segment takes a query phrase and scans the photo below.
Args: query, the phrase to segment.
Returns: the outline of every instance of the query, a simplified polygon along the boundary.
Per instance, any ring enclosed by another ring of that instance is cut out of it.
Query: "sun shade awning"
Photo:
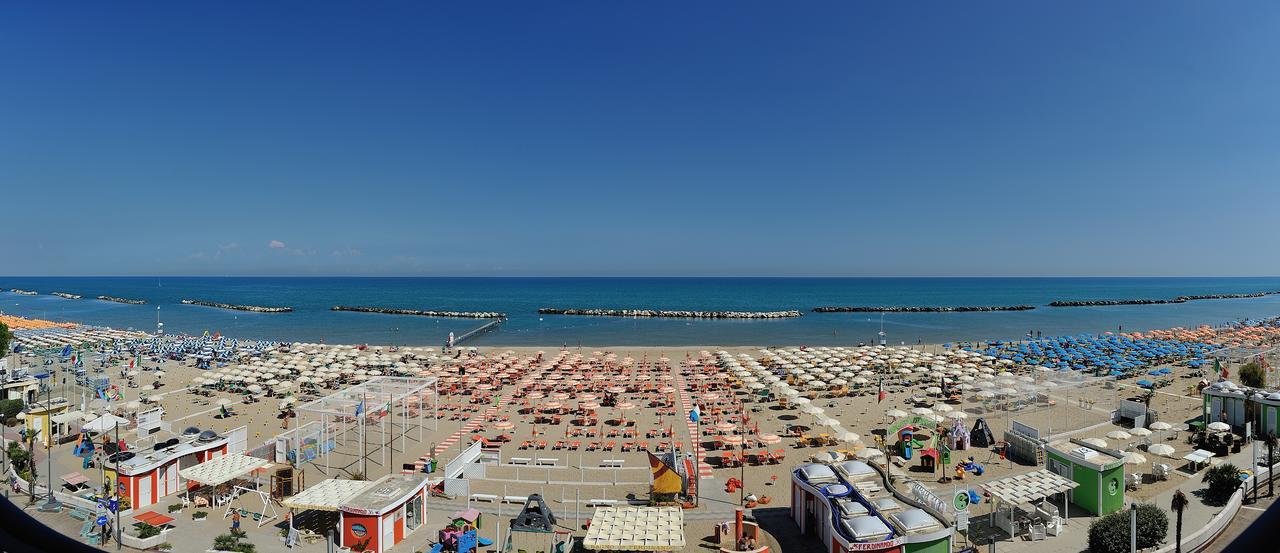
[[[218,485],[246,475],[253,471],[270,465],[271,463],[266,460],[241,454],[229,454],[184,469],[180,469],[179,474],[185,479],[194,481],[207,485]]]
[[[375,482],[338,479],[327,479],[281,502],[284,506],[295,509],[305,510],[310,509],[314,510],[335,511],[348,500],[368,489]]]
[[[1033,472],[1012,476],[986,483],[981,486],[998,499],[1008,504],[1020,504],[1033,503],[1046,497],[1071,490],[1080,485],[1074,481],[1044,469]]]
[[[673,551],[683,549],[686,544],[684,535],[683,510],[677,507],[607,507],[597,508],[593,516],[583,544],[586,549],[598,551]]]

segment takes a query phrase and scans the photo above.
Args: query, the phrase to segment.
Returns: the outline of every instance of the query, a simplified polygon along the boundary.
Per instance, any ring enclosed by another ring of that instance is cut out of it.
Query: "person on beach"
[[[240,512],[238,510],[234,510],[232,516],[231,529],[233,532],[239,530],[240,526],[241,518]]]

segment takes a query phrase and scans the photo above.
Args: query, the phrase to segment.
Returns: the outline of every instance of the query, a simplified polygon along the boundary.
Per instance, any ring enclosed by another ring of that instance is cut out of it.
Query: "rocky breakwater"
[[[803,314],[797,310],[760,312],[720,311],[651,310],[647,309],[573,309],[539,308],[538,314],[590,316],[627,317],[668,318],[732,319],[775,319],[799,317]]]
[[[73,294],[57,291],[51,293],[51,295],[66,299],[80,299],[83,297],[80,295]]]
[[[185,299],[180,302],[187,305],[194,305],[241,311],[246,311],[262,313],[279,313],[292,312],[294,308],[288,307],[270,307],[243,305],[238,305],[196,300]]]
[[[12,292],[17,294],[29,296],[34,296],[38,295],[38,292],[34,291],[18,289],[14,288],[15,289],[11,289]]]
[[[1034,310],[1035,306],[1025,305],[1014,305],[1012,306],[832,306],[816,307],[811,310],[816,313],[880,312],[891,313],[922,313],[945,312],[987,312],[1010,311],[1021,311]]]
[[[499,312],[486,312],[482,311],[472,312],[450,311],[417,310],[355,306],[333,306],[330,311],[338,311],[372,313],[398,315],[424,316],[428,317],[449,318],[494,319],[505,319],[507,314]]]
[[[119,303],[137,305],[142,305],[148,303],[144,300],[137,300],[105,295],[99,295],[95,299]]]
[[[1177,304],[1185,303],[1190,301],[1226,299],[1236,299],[1257,298],[1280,293],[1280,292],[1264,292],[1232,294],[1184,295],[1169,299],[1137,299],[1103,300],[1055,301],[1047,304],[1052,307],[1082,307],[1105,306],[1142,305]]]

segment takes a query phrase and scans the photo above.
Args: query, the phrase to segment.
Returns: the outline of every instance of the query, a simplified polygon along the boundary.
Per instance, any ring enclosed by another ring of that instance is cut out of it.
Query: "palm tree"
[[[1176,513],[1175,542],[1175,553],[1181,553],[1181,538],[1183,522],[1183,512],[1188,504],[1188,500],[1184,493],[1180,490],[1176,490],[1172,498],[1171,505],[1172,510]]]

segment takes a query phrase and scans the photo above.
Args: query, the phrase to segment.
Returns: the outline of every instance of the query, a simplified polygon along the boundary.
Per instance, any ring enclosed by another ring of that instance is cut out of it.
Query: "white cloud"
[[[274,249],[281,249],[286,248],[286,244],[278,240],[271,240],[268,245],[269,248]]]

